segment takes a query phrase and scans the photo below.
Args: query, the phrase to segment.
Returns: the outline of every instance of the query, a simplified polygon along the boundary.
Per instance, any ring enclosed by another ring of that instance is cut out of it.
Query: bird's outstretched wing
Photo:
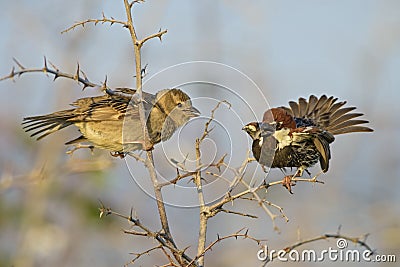
[[[325,94],[318,98],[314,95],[311,95],[308,100],[303,98],[299,98],[298,102],[290,101],[289,104],[290,108],[284,107],[287,112],[291,113],[296,123],[296,128],[299,129],[303,128],[306,132],[308,129],[317,130],[312,139],[314,144],[320,155],[320,161],[321,167],[324,172],[328,170],[329,166],[329,159],[331,158],[329,144],[335,140],[334,135],[356,132],[372,132],[372,129],[362,125],[369,121],[358,119],[364,114],[351,112],[357,108],[353,107],[345,107],[346,101],[337,102],[338,98],[332,96],[328,97]]]
[[[356,109],[356,107],[345,107],[346,101],[337,102],[338,98],[331,96],[328,98],[325,94],[318,98],[314,95],[311,95],[308,100],[303,98],[299,98],[298,102],[292,101],[288,102],[290,107],[284,107],[294,118],[296,122],[296,127],[300,127],[315,126],[335,135],[354,132],[372,132],[372,129],[362,125],[369,122],[366,120],[356,119],[364,114],[360,113],[353,113],[352,111]]]

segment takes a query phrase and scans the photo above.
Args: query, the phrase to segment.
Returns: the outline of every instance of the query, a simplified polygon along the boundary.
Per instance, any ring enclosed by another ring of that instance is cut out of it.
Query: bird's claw
[[[110,155],[114,157],[118,157],[122,159],[125,158],[126,154],[127,153],[123,152],[116,151],[114,152],[110,152]]]
[[[293,193],[291,189],[292,186],[295,186],[295,184],[292,180],[293,176],[292,175],[288,175],[284,177],[282,181],[282,185],[288,190],[290,194],[294,194]]]

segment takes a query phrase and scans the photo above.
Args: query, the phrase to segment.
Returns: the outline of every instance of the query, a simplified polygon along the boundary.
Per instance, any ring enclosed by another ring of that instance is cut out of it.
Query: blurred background
[[[260,216],[257,220],[224,214],[210,219],[208,231],[208,242],[248,226],[250,235],[266,240],[270,249],[280,249],[297,241],[329,232],[336,232],[340,225],[342,234],[356,237],[369,233],[368,242],[379,254],[394,254],[400,257],[400,162],[400,142],[396,139],[399,132],[400,44],[400,2],[387,0],[377,1],[218,1],[150,0],[134,7],[134,18],[138,34],[143,37],[158,31],[160,27],[168,30],[161,43],[157,39],[149,41],[143,48],[143,64],[148,64],[144,90],[154,93],[163,88],[181,86],[194,100],[195,105],[207,116],[217,100],[228,99],[233,105],[231,110],[222,107],[216,118],[219,123],[203,156],[211,160],[226,153],[232,166],[238,166],[245,158],[249,143],[248,137],[240,130],[245,123],[261,117],[268,105],[279,106],[303,96],[329,94],[347,101],[366,116],[375,132],[368,134],[351,134],[338,137],[333,145],[330,171],[320,177],[325,185],[297,184],[292,195],[279,186],[268,191],[267,199],[282,207],[290,220],[276,219],[280,233],[273,230],[271,219],[253,203],[239,202],[232,208]],[[61,78],[56,81],[42,73],[35,73],[0,82],[0,127],[0,266],[122,266],[135,256],[130,252],[140,252],[155,244],[151,240],[127,235],[120,230],[130,228],[127,222],[116,217],[99,218],[99,201],[126,215],[132,207],[143,223],[155,230],[160,228],[155,204],[144,184],[148,176],[140,164],[110,157],[106,151],[79,151],[69,157],[64,142],[77,136],[77,129],[67,129],[38,142],[21,129],[22,117],[48,113],[65,108],[78,97],[101,94],[97,88],[83,90],[76,82]],[[0,76],[9,75],[15,57],[26,67],[43,67],[43,55],[63,71],[74,74],[78,62],[91,81],[100,84],[107,75],[109,87],[134,87],[134,59],[130,37],[127,30],[118,25],[88,25],[64,34],[59,33],[77,21],[101,17],[102,11],[107,16],[125,21],[123,1],[72,0],[68,1],[51,0],[33,1],[0,1],[2,13],[0,28]],[[181,188],[192,186],[185,182],[169,190],[167,211],[173,233],[180,248],[190,246],[188,254],[195,253],[198,228],[198,212],[190,198],[197,198]],[[256,253],[260,247],[247,240],[228,240],[214,248],[206,257],[207,266],[260,266]],[[179,157],[174,139],[156,147],[154,152],[161,177],[172,178],[176,171],[163,158]],[[193,154],[193,139],[200,135],[204,119],[188,124],[186,138],[179,139],[183,150]],[[165,263],[164,255],[155,253],[140,259],[139,266],[161,265]],[[320,250],[335,246],[335,241],[319,241],[303,248]],[[329,261],[316,263],[290,263],[294,266],[338,265]],[[280,170],[273,170],[266,179],[277,180],[283,178]],[[206,176],[208,192],[222,189]],[[170,67],[192,61],[210,61],[222,64],[198,62]],[[255,170],[257,178],[264,176],[260,170]],[[363,266],[363,263],[346,263],[352,266]],[[311,170],[315,175],[319,170],[319,166]],[[284,265],[275,261],[275,266]]]

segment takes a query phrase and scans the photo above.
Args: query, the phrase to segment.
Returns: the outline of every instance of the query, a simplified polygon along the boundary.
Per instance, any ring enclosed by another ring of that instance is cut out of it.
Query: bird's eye
[[[180,109],[183,105],[182,102],[178,103],[177,107],[178,106]]]

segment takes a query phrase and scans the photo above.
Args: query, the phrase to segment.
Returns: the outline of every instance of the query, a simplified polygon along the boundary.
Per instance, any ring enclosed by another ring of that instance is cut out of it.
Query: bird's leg
[[[93,151],[95,147],[92,145],[84,145],[77,143],[79,144],[74,144],[72,149],[69,150],[65,153],[71,155],[72,157],[72,155],[75,151],[79,149],[86,148],[90,149],[92,154],[93,154]]]
[[[292,190],[291,189],[292,186],[295,186],[295,182],[291,181],[296,177],[301,177],[303,172],[303,170],[302,168],[298,168],[294,175],[287,175],[283,178],[282,183],[282,184],[289,192],[289,193],[293,194]]]

